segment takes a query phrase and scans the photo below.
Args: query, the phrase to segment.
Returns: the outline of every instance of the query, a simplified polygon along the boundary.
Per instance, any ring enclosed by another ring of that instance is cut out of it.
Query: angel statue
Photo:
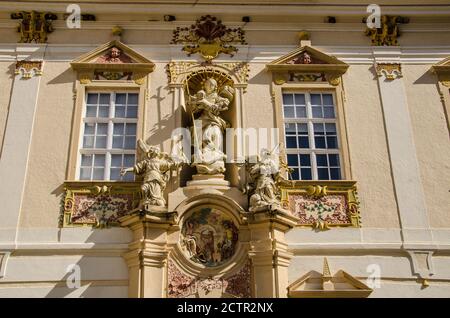
[[[138,146],[143,153],[145,153],[145,158],[134,165],[134,167],[125,168],[121,170],[121,176],[125,175],[128,172],[132,172],[138,175],[143,175],[143,183],[141,186],[141,199],[140,206],[144,207],[148,210],[148,206],[156,206],[165,207],[166,203],[164,196],[164,191],[171,176],[171,170],[177,167],[181,164],[180,162],[176,163],[167,153],[160,151],[159,147],[147,145],[142,139],[138,139]]]
[[[281,174],[280,168],[285,168],[282,162],[280,163],[279,158],[274,154],[274,150],[270,151],[264,148],[260,152],[260,154],[257,158],[256,163],[249,163],[247,169],[250,180],[245,192],[251,193],[250,200],[250,206],[249,211],[253,212],[269,208],[280,208],[280,195],[277,183],[282,179],[284,179]]]
[[[225,172],[225,161],[226,155],[222,152],[223,144],[223,134],[226,128],[230,127],[229,123],[220,117],[220,113],[227,110],[234,97],[234,89],[229,86],[224,86],[222,90],[218,94],[218,85],[216,79],[209,78],[204,82],[203,89],[198,91],[194,96],[189,96],[189,103],[192,108],[192,118],[197,116],[196,120],[201,120],[203,136],[201,143],[197,136],[197,130],[194,124],[193,128],[194,144],[197,149],[198,156],[194,159],[193,166],[195,166],[198,174],[221,174]]]

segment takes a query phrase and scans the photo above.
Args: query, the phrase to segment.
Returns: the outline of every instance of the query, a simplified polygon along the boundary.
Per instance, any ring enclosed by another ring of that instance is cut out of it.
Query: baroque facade
[[[154,1],[79,1],[75,4],[65,1],[0,3],[0,217],[0,297],[367,297],[448,297],[450,293],[450,159],[449,126],[450,94],[450,7],[433,0],[422,6],[419,1],[380,1],[379,13],[367,0],[342,6],[338,1],[264,1],[248,0],[245,6],[235,1],[174,1],[164,4]]]

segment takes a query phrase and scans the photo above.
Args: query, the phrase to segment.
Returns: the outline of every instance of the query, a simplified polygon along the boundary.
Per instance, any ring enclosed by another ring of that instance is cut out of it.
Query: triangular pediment
[[[450,57],[448,57],[443,60],[439,62],[432,66],[432,70],[437,74],[440,80],[450,80]]]
[[[145,57],[131,48],[119,41],[115,40],[104,44],[74,60],[71,65],[74,70],[91,70],[93,69],[130,71],[137,70],[144,73],[148,73],[153,71],[155,64]]]
[[[334,57],[309,46],[302,46],[279,58],[267,64],[266,68],[270,71],[280,72],[285,71],[308,72],[320,72],[338,74],[344,74],[349,65]]]
[[[328,270],[324,270],[324,273],[320,273],[314,270],[310,271],[292,283],[288,288],[288,296],[294,298],[316,298],[339,297],[367,297],[373,290],[356,278],[341,269],[332,276],[326,262]]]

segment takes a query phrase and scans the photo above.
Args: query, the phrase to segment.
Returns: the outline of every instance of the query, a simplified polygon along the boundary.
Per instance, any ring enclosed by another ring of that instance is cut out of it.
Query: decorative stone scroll
[[[169,260],[167,265],[168,269],[167,282],[168,280],[167,296],[170,298],[178,298],[223,297],[244,298],[248,298],[252,297],[251,290],[251,265],[248,259],[238,272],[227,277],[213,278],[192,277],[182,272],[172,260]]]
[[[178,62],[171,62],[167,64],[166,69],[168,77],[169,87],[173,88],[176,84],[181,84],[180,82],[185,78],[187,74],[192,74],[190,73],[201,71],[205,73],[217,71],[222,70],[224,71],[224,73],[232,75],[236,79],[235,83],[235,87],[241,86],[246,87],[248,83],[249,73],[249,64],[245,62],[231,62],[215,63],[213,64],[214,68],[212,66],[208,67],[203,67],[199,68],[199,63],[195,62],[190,62],[184,61]]]
[[[139,183],[121,182],[107,182],[103,183],[87,182],[65,182],[64,210],[61,225],[65,227],[81,226],[85,225],[99,228],[119,225],[118,218],[123,216],[137,206],[139,199]]]
[[[325,230],[331,227],[347,226],[356,227],[360,227],[361,223],[360,219],[359,204],[357,196],[356,181],[290,181],[281,184],[281,199],[283,208],[287,209],[295,216],[299,218],[298,226],[314,227],[319,230]]]
[[[43,72],[42,71],[43,61],[35,61],[21,60],[23,61],[18,61],[16,62],[15,71],[15,75],[20,75],[24,79],[29,79],[33,77],[34,76],[41,76]]]
[[[399,78],[403,76],[402,73],[401,64],[399,63],[377,63],[375,66],[376,72],[379,77],[384,76],[385,76],[386,80],[393,80]]]

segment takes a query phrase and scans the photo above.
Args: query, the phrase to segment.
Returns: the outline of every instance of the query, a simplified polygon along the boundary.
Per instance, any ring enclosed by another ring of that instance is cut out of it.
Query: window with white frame
[[[130,181],[134,180],[133,174],[127,174],[123,177],[119,176],[121,168],[134,166],[135,160],[136,138],[137,126],[138,102],[138,93],[130,92],[87,92],[83,116],[83,126],[81,130],[82,137],[79,154],[79,164],[78,175],[80,180],[119,180]]]
[[[285,91],[283,94],[283,108],[285,131],[285,141],[288,165],[292,170],[289,176],[290,180],[338,180],[342,178],[336,116],[336,111],[334,99],[334,94],[327,92],[289,92]]]

